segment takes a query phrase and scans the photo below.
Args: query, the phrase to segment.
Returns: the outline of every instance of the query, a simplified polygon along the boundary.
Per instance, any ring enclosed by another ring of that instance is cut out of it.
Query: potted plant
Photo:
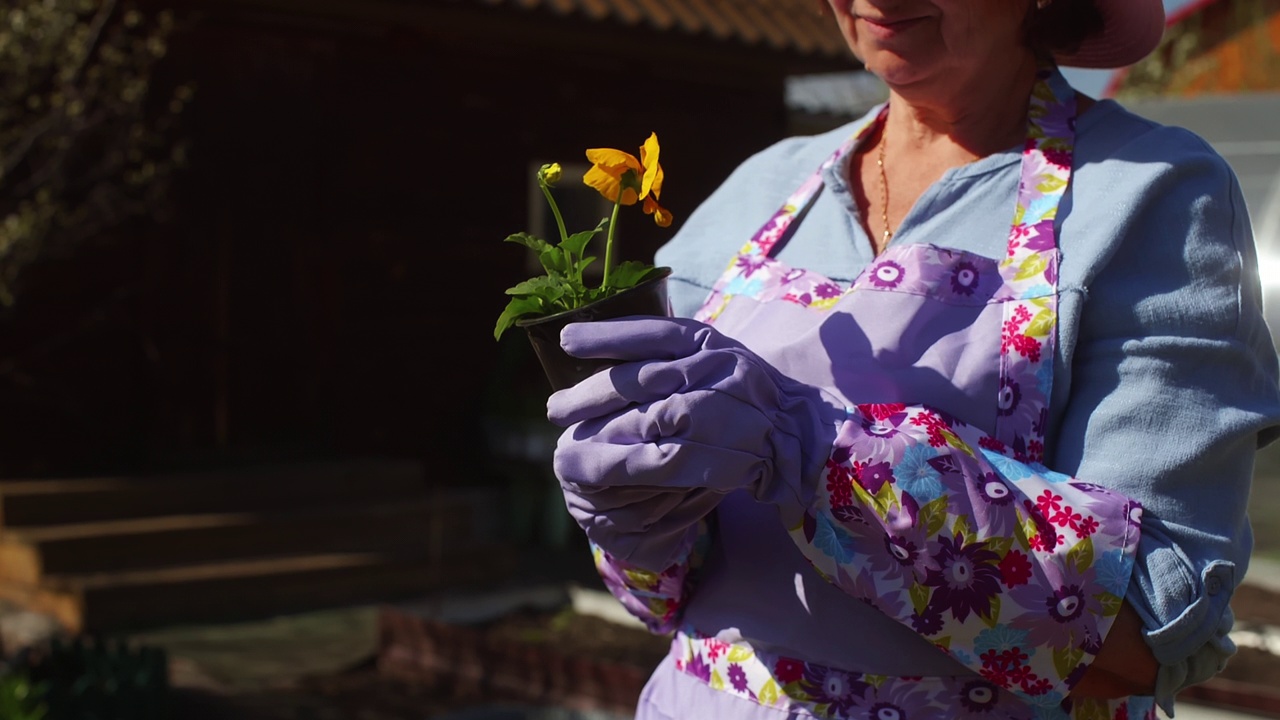
[[[673,215],[658,203],[665,175],[659,161],[660,148],[656,134],[651,134],[640,149],[640,157],[616,149],[598,148],[585,151],[591,164],[582,181],[614,204],[611,217],[602,218],[595,228],[570,234],[551,190],[561,178],[562,170],[558,163],[543,165],[537,172],[536,178],[556,221],[560,238],[554,244],[525,232],[509,235],[505,241],[523,245],[536,254],[545,273],[524,281],[505,291],[511,298],[496,323],[495,340],[513,326],[524,329],[554,391],[567,387],[614,363],[607,360],[573,358],[562,351],[559,344],[560,330],[569,323],[636,315],[669,315],[666,282],[672,269],[638,261],[615,262],[614,245],[619,208],[640,203],[644,213],[652,215],[658,226],[669,227]],[[584,272],[597,258],[586,253],[591,241],[603,232],[605,236],[602,281],[590,287],[584,279]]]

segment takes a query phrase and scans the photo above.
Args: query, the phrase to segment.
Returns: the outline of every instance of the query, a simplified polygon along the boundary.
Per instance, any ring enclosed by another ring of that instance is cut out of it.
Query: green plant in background
[[[153,215],[163,210],[172,175],[185,161],[185,147],[176,138],[177,120],[192,97],[194,88],[185,85],[162,97],[153,91],[153,73],[165,53],[176,22],[171,12],[144,13],[130,0],[8,0],[0,17],[0,305],[13,305],[21,272],[41,257],[63,253],[131,218]]]
[[[35,687],[42,688],[41,698],[48,711],[48,720],[168,720],[172,711],[167,654],[163,649],[147,646],[131,646],[123,641],[78,637],[70,641],[52,641],[48,647],[30,652],[15,667],[16,672]]]
[[[44,688],[37,686],[24,674],[13,673],[0,677],[0,717],[4,720],[50,720],[47,707],[43,700]]]

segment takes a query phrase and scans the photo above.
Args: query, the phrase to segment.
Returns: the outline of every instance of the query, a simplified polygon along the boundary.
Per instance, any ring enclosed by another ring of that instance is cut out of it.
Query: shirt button
[[[1206,590],[1209,595],[1213,596],[1219,594],[1222,589],[1222,585],[1221,581],[1217,576],[1211,575],[1206,580]]]

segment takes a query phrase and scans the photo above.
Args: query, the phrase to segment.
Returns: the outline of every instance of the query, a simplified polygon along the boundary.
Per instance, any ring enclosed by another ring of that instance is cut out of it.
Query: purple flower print
[[[961,688],[957,705],[960,712],[957,717],[963,720],[992,717],[987,714],[992,712],[1000,702],[1002,690],[994,684],[985,680],[974,680],[967,683]]]
[[[910,622],[912,629],[923,636],[928,636],[936,634],[943,629],[943,620],[940,612],[934,608],[932,603],[922,612],[915,612],[911,615]]]
[[[807,665],[800,685],[802,691],[808,695],[810,700],[818,704],[828,705],[829,714],[847,717],[855,704],[865,693],[870,686],[861,679],[861,675],[816,665]]]
[[[843,292],[842,288],[837,283],[827,281],[817,284],[812,291],[819,299],[829,299],[839,297]]]
[[[1015,496],[1010,486],[995,473],[987,472],[970,478],[970,495],[974,497],[973,508],[974,519],[982,535],[990,537],[1008,537],[1014,534],[1020,523],[1016,513]]]
[[[1006,417],[1012,415],[1018,408],[1021,403],[1022,395],[1020,383],[1008,378],[1002,378],[997,398],[997,412],[999,416]]]
[[[843,567],[837,568],[836,585],[852,597],[860,599],[866,604],[891,617],[901,617],[905,611],[907,602],[906,593],[898,592],[887,592],[878,585],[870,569],[866,568],[859,570],[856,578],[850,576]]]
[[[904,451],[913,442],[911,438],[902,432],[901,425],[909,418],[905,412],[900,412],[881,417],[865,415],[858,421],[862,429],[863,437],[859,439],[858,452],[859,456],[880,461],[895,463],[901,458]]]
[[[870,274],[870,280],[875,287],[882,289],[893,289],[902,283],[905,273],[904,268],[896,262],[890,261],[883,261],[872,268]]]
[[[894,482],[894,476],[890,466],[886,461],[862,466],[858,471],[857,478],[861,485],[874,495],[882,489],[885,484]]]
[[[780,284],[784,285],[792,283],[802,278],[806,274],[806,270],[793,268],[790,269],[780,277]]]
[[[938,708],[932,707],[931,694],[916,683],[904,682],[890,682],[878,688],[872,687],[860,704],[865,714],[861,713],[855,717],[865,717],[869,720],[939,720],[947,715],[940,714]]]
[[[1025,245],[1028,249],[1037,250],[1048,250],[1053,248],[1056,244],[1055,240],[1054,223],[1054,219],[1047,219],[1039,222],[1029,227]]]
[[[748,680],[745,672],[739,663],[732,663],[728,669],[728,678],[731,685],[735,690],[741,693],[747,691]]]
[[[735,263],[740,270],[743,277],[749,278],[757,271],[766,265],[769,259],[766,255],[741,255],[736,259]]]
[[[693,659],[689,661],[685,668],[686,673],[700,679],[704,682],[710,682],[711,672],[711,668],[703,660],[701,655],[696,655]]]
[[[1027,631],[1030,646],[1047,646],[1053,649],[1081,648],[1094,654],[1100,649],[1101,641],[1097,620],[1102,613],[1101,603],[1096,599],[1100,589],[1093,579],[1094,571],[1090,568],[1082,573],[1068,565],[1062,569],[1062,577],[1048,589],[1042,584],[1031,584],[1010,590],[1010,596],[1019,606],[1029,609],[1027,613],[1015,617],[1010,624],[1017,629]]]
[[[979,271],[973,263],[966,261],[962,261],[955,266],[952,271],[950,281],[953,292],[958,295],[972,296],[977,288],[981,279]]]
[[[943,537],[939,539],[933,558],[936,568],[930,570],[923,584],[936,588],[929,601],[929,608],[939,611],[949,610],[954,618],[961,622],[965,621],[971,612],[983,617],[989,617],[992,610],[992,599],[1001,593],[999,555],[988,549],[985,542],[981,541],[965,545],[963,536],[957,534],[954,539]]]

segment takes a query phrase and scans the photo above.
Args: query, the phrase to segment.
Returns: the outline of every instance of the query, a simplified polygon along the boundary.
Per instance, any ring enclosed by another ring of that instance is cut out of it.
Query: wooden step
[[[426,486],[423,464],[414,460],[379,459],[253,467],[184,474],[42,480],[12,480],[0,482],[0,529],[201,513],[222,513],[272,511],[423,496]]]
[[[482,548],[435,563],[380,553],[337,553],[256,559],[147,570],[48,577],[41,586],[0,582],[0,597],[34,610],[57,618],[69,632],[116,633],[178,624],[241,621],[331,607],[401,601],[444,587],[483,582],[507,573],[511,551],[500,548]]]
[[[236,559],[317,553],[386,551],[426,558],[431,553],[450,553],[478,539],[472,523],[473,510],[462,497],[442,495],[432,500],[419,499],[388,503],[308,508],[285,512],[257,513],[203,513],[0,530],[0,581],[37,585],[45,575],[125,571]]]

